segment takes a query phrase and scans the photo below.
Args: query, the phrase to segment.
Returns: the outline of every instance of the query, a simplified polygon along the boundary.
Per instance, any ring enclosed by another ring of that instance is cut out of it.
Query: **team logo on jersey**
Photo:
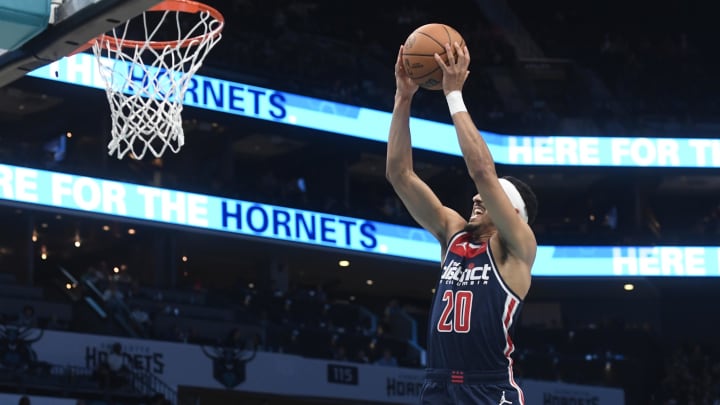
[[[441,283],[450,284],[454,284],[459,286],[476,285],[486,285],[490,279],[490,275],[489,274],[492,270],[491,266],[487,263],[482,266],[476,266],[472,263],[469,263],[467,267],[463,268],[460,262],[452,260],[443,268],[443,272],[440,278]]]
[[[503,391],[502,394],[502,396],[498,405],[502,405],[507,404],[512,405],[512,402],[507,400],[505,396],[505,391]]]
[[[472,258],[486,252],[487,250],[487,243],[483,243],[479,245],[470,242],[466,240],[470,236],[464,236],[459,238],[450,248],[450,251],[453,253],[463,257]]]

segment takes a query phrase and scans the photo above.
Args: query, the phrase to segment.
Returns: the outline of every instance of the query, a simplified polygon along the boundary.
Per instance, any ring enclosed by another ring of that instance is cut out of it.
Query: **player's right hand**
[[[396,91],[396,96],[405,97],[412,97],[419,88],[419,86],[413,82],[406,72],[402,62],[403,45],[401,45],[398,54],[395,67],[395,74],[397,90]]]
[[[446,64],[436,52],[434,57],[440,67],[443,71],[443,91],[446,96],[453,91],[462,91],[465,82],[469,74],[470,55],[467,46],[461,46],[456,42],[453,44],[445,44],[446,53],[448,60]]]

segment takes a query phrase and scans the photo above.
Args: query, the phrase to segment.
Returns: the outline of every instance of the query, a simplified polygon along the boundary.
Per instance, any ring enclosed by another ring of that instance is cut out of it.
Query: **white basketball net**
[[[142,159],[148,151],[156,157],[160,157],[168,147],[174,154],[178,152],[184,144],[184,135],[181,116],[184,96],[193,75],[201,66],[205,57],[220,39],[220,35],[206,35],[222,24],[207,12],[195,13],[196,24],[190,28],[185,27],[188,14],[178,11],[147,11],[141,15],[145,38],[141,44],[129,44],[128,34],[130,21],[114,29],[108,34],[94,42],[93,51],[99,63],[100,74],[104,81],[112,119],[112,139],[108,145],[109,154],[121,159],[129,152],[134,159]],[[160,49],[153,49],[150,44],[158,35],[167,35],[167,25],[174,23],[179,40]],[[159,22],[148,22],[148,12],[161,15]]]

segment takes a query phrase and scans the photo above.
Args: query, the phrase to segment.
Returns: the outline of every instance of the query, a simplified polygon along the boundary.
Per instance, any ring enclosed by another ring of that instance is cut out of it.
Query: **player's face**
[[[473,225],[480,225],[484,223],[490,219],[486,215],[486,209],[483,203],[482,199],[478,193],[472,199],[473,202],[472,209],[468,223],[468,224]]]

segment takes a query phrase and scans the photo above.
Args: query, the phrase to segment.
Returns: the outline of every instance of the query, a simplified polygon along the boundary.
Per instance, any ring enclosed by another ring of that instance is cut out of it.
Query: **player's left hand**
[[[414,83],[405,70],[402,57],[404,46],[401,45],[397,57],[395,66],[396,90],[396,95],[412,98],[414,94],[418,91],[419,87],[416,83]]]
[[[470,55],[466,45],[461,47],[456,41],[453,45],[445,44],[446,53],[448,56],[448,61],[446,64],[439,55],[435,52],[434,57],[440,67],[443,71],[443,92],[446,95],[453,91],[461,91],[469,74]]]

